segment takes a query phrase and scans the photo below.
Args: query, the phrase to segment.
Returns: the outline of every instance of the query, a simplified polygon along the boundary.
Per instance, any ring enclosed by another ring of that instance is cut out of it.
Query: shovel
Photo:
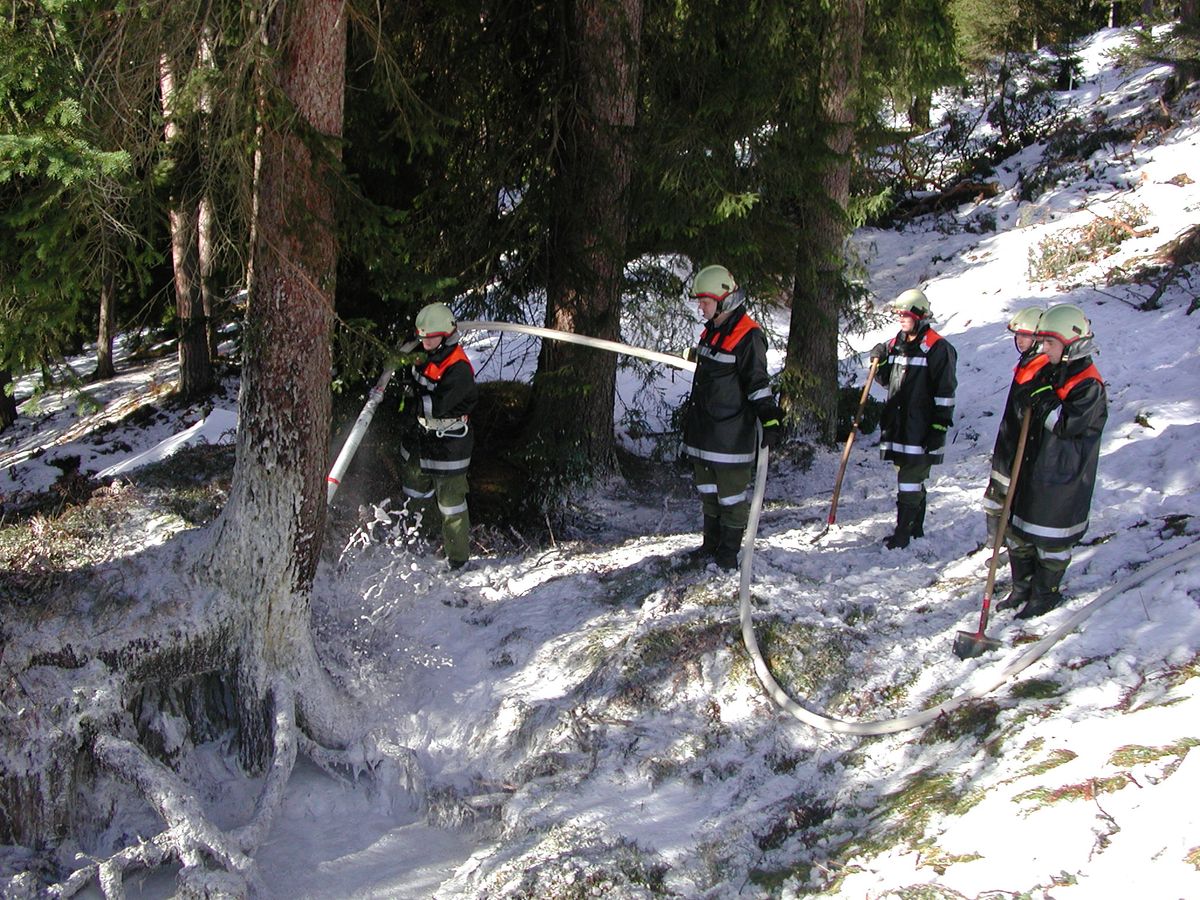
[[[843,451],[833,491],[832,500],[825,527],[811,539],[813,543],[822,537],[836,521],[837,508],[842,484],[852,446],[858,430],[865,407],[870,387],[874,380],[879,361],[878,359],[872,359],[869,372],[866,379],[858,407],[850,428]]]
[[[1009,484],[997,529],[982,605],[978,630],[974,633],[961,631],[957,633],[953,647],[955,655],[964,660],[978,656],[1000,647],[1000,641],[986,636],[985,631],[987,626],[995,580],[998,556],[1005,536],[1031,420],[1031,409],[1026,409],[1023,417]]]

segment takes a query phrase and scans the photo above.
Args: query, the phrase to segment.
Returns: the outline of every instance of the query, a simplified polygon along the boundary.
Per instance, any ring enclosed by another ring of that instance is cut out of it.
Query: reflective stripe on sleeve
[[[909,455],[926,455],[925,447],[918,445],[909,445],[890,442],[881,442],[879,445],[881,449],[890,450]]]

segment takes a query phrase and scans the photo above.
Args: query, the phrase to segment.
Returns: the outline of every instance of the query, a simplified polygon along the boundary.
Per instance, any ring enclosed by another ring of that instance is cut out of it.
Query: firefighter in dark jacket
[[[880,361],[875,379],[889,391],[881,418],[880,455],[897,466],[897,505],[895,530],[883,541],[888,549],[906,548],[913,537],[922,537],[926,507],[925,480],[929,477],[932,465],[942,461],[947,432],[953,422],[956,385],[956,350],[931,327],[931,306],[925,294],[919,289],[909,289],[900,294],[890,305],[899,318],[900,332],[889,341],[880,343],[872,350],[871,359]]]
[[[762,328],[743,310],[744,293],[724,266],[710,265],[696,274],[690,293],[706,323],[695,351],[697,364],[683,427],[683,452],[692,459],[695,484],[701,500],[703,515],[703,544],[691,554],[701,560],[714,559],[718,567],[727,571],[737,568],[737,557],[749,516],[749,484],[759,442],[756,425],[762,423],[762,447],[775,447],[780,439],[782,414],[770,387],[767,370],[767,344]]]
[[[983,500],[989,547],[993,547],[1004,502],[1008,492],[1012,467],[1020,431],[1021,415],[1016,412],[1016,397],[1021,386],[1029,382],[1048,361],[1036,337],[1037,328],[1044,311],[1043,307],[1028,307],[1017,311],[1007,326],[1019,356],[994,444],[989,482]],[[1003,600],[995,606],[997,610],[1013,605],[1009,600]]]
[[[1037,335],[1048,361],[1034,377],[1019,387],[1015,402],[1018,419],[1031,409],[1031,423],[1019,478],[1014,490],[1007,540],[1013,583],[1013,604],[1023,603],[1016,616],[1025,620],[1049,612],[1062,603],[1060,588],[1074,546],[1087,532],[1091,502],[1096,480],[1102,432],[1107,418],[1107,391],[1091,357],[1095,344],[1091,326],[1082,310],[1068,303],[1050,307],[1040,319]]]
[[[434,499],[441,516],[444,551],[450,569],[461,569],[469,559],[468,471],[475,439],[468,419],[477,402],[478,392],[472,365],[459,343],[460,337],[452,311],[441,302],[424,306],[416,318],[416,332],[426,356],[425,361],[411,366],[412,405],[416,426],[402,445],[404,492],[410,500],[428,509]]]

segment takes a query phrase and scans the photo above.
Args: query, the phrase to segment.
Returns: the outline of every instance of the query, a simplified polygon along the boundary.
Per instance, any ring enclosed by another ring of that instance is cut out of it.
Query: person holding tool
[[[1017,416],[1032,411],[1030,432],[1024,455],[1021,481],[1015,486],[1006,544],[1013,578],[1012,602],[1004,604],[1007,609],[1022,604],[1015,616],[1025,619],[1041,616],[1062,604],[1061,582],[1072,555],[1072,548],[1086,533],[1097,472],[1102,432],[1107,419],[1107,391],[1091,356],[1095,348],[1092,327],[1081,309],[1068,303],[1049,307],[1039,320],[1036,336],[1047,359],[1034,376],[1015,389],[1014,405]]]
[[[691,555],[700,561],[712,558],[721,570],[737,569],[737,557],[749,516],[748,490],[758,443],[756,423],[762,423],[762,447],[773,448],[781,440],[783,414],[773,395],[767,373],[767,343],[761,327],[743,309],[745,294],[726,267],[712,264],[696,273],[690,293],[706,323],[694,352],[697,364],[683,424],[683,453],[692,458],[694,481],[701,500],[703,516],[703,542]]]
[[[467,501],[469,468],[475,439],[468,419],[478,400],[478,391],[471,362],[460,345],[456,321],[450,309],[443,303],[432,303],[421,309],[416,318],[416,334],[426,355],[424,361],[412,365],[408,388],[415,401],[412,405],[416,424],[412,439],[401,443],[405,502],[426,505],[434,498],[441,517],[444,552],[450,570],[461,569],[469,560],[470,519]]]
[[[983,500],[989,547],[994,546],[998,523],[1009,485],[1017,435],[1020,429],[1020,415],[1014,404],[1020,387],[1030,381],[1048,361],[1036,339],[1037,328],[1044,311],[1043,307],[1027,307],[1018,311],[1011,319],[1007,327],[1013,338],[1018,357],[993,449],[990,478]],[[1012,606],[1011,595],[996,605],[998,611]]]
[[[957,381],[955,348],[931,328],[932,314],[930,302],[920,289],[908,289],[890,303],[898,318],[900,330],[892,340],[877,344],[871,353],[871,360],[877,363],[876,380],[888,389],[888,397],[881,416],[880,456],[895,463],[897,474],[896,527],[883,542],[888,549],[906,549],[912,537],[922,537],[926,508],[925,482],[933,465],[941,462],[948,430],[953,423]]]

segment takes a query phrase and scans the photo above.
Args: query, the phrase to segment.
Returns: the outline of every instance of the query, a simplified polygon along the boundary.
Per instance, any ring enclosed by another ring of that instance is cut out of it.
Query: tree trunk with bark
[[[334,169],[338,162],[325,139],[341,134],[346,40],[345,5],[339,0],[299,0],[275,6],[265,31],[274,64],[264,75],[263,112],[258,153],[251,280],[235,468],[229,499],[198,558],[187,546],[150,549],[108,583],[79,585],[81,597],[50,595],[55,607],[21,619],[4,606],[7,645],[0,645],[0,704],[23,712],[3,720],[0,762],[0,808],[21,813],[0,825],[0,843],[53,846],[70,833],[92,792],[77,782],[112,778],[135,788],[163,820],[163,832],[71,872],[50,893],[69,897],[97,881],[108,896],[119,896],[125,870],[180,861],[180,896],[265,896],[250,857],[267,836],[299,751],[324,768],[369,769],[416,791],[419,769],[408,751],[367,732],[361,711],[332,681],[316,653],[309,621],[310,590],[323,535],[330,412],[331,330],[337,251],[334,235]],[[214,719],[217,728],[236,727],[238,756],[247,769],[265,772],[259,801],[250,821],[228,832],[210,822],[193,789],[168,763],[191,746],[171,723],[169,741],[151,734],[156,717],[144,708],[176,698],[193,730]],[[147,584],[167,594],[141,598]],[[281,96],[286,108],[265,108]],[[70,622],[83,611],[88,624]]]
[[[556,199],[548,250],[546,327],[613,340],[620,339],[621,298],[629,223],[629,191],[632,163],[631,136],[636,117],[638,59],[642,19],[642,0],[574,0],[570,12],[570,54],[576,89],[557,154]],[[534,383],[531,437],[566,453],[576,453],[593,474],[615,469],[614,421],[616,357],[607,352],[544,340]]]
[[[219,328],[216,306],[211,283],[214,266],[214,220],[212,204],[207,197],[200,199],[198,209],[197,235],[198,241],[199,287],[203,317],[206,325],[205,338],[210,365],[214,367],[218,359]]]
[[[865,0],[849,0],[832,6],[833,18],[824,48],[821,76],[817,84],[825,126],[824,151],[818,157],[826,160],[817,179],[817,189],[799,201],[800,240],[797,247],[796,272],[785,365],[785,409],[812,418],[826,443],[836,441],[838,378],[839,319],[844,293],[844,245],[850,229],[847,214],[855,121],[854,98],[858,89],[865,17]]]
[[[115,336],[116,298],[116,279],[110,270],[106,270],[101,280],[98,334],[96,343],[97,367],[93,377],[97,380],[113,378],[116,374],[113,359],[113,344]]]
[[[212,387],[213,377],[206,321],[203,304],[200,242],[201,238],[199,203],[185,195],[172,196],[169,213],[178,335],[179,380],[179,395],[186,399],[200,397]],[[177,63],[164,56],[160,62],[161,103],[165,119],[165,139],[168,147],[196,139],[194,135],[185,133],[174,114]]]

